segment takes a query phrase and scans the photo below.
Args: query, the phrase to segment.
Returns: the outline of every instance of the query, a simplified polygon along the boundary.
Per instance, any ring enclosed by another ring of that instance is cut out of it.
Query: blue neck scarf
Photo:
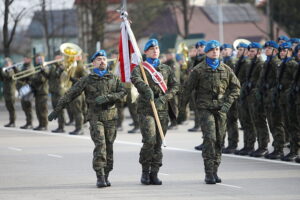
[[[233,57],[231,56],[225,56],[227,57],[223,57],[223,62],[227,62]]]
[[[98,68],[94,68],[93,71],[94,73],[101,77],[102,77],[108,72],[107,69],[103,70],[101,70]]]
[[[267,56],[267,58],[266,62],[268,63],[276,56]]]
[[[209,66],[214,70],[218,68],[220,63],[220,60],[218,59],[214,59],[207,57],[206,58],[206,62],[208,66]]]
[[[156,58],[146,58],[146,61],[152,65],[153,67],[157,68],[160,64],[160,60]]]
[[[292,57],[287,57],[281,60],[283,61],[281,62],[286,63],[292,59]]]

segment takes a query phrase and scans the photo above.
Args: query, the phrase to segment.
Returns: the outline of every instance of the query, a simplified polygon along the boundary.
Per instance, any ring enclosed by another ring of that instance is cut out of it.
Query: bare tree
[[[4,7],[5,7],[4,11],[4,15],[3,34],[3,39],[4,55],[5,57],[9,57],[10,55],[10,47],[15,35],[17,26],[20,21],[25,14],[26,9],[24,8],[19,12],[15,15],[13,15],[10,11],[10,6],[13,4],[14,0],[4,0]],[[9,26],[10,18],[13,22],[13,23],[11,31],[9,30]]]

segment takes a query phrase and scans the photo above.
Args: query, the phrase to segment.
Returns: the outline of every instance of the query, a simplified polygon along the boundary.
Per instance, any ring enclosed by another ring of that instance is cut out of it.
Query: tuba
[[[189,59],[188,54],[189,56],[189,50],[187,46],[184,42],[182,42],[178,45],[177,52],[175,53],[180,54],[184,55],[183,56],[183,60],[182,69],[187,69],[188,65],[188,61]]]
[[[237,46],[241,43],[244,43],[248,45],[251,43],[249,40],[243,39],[236,39],[233,43],[234,50],[237,50]]]

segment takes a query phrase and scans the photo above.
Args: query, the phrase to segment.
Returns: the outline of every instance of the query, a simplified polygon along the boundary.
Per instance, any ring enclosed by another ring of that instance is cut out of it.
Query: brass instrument
[[[243,39],[238,39],[234,41],[233,44],[234,50],[237,50],[237,46],[241,43],[244,43],[248,45],[251,43],[249,40]]]
[[[12,65],[5,67],[2,68],[2,71],[5,72],[12,70],[13,68],[17,68],[23,65],[25,63],[23,62],[18,62],[20,63],[16,63]]]
[[[182,54],[183,56],[183,60],[182,69],[186,69],[188,68],[188,64],[189,56],[188,58],[189,52],[187,45],[183,42],[181,42],[178,46],[177,50],[177,54]]]

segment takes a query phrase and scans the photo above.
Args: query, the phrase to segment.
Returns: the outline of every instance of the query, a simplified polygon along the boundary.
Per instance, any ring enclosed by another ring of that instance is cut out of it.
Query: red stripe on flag
[[[121,81],[123,82],[127,81],[125,79],[125,71],[124,62],[123,53],[122,38],[122,33],[120,34],[119,45],[119,58],[120,66],[119,64],[120,69]]]

